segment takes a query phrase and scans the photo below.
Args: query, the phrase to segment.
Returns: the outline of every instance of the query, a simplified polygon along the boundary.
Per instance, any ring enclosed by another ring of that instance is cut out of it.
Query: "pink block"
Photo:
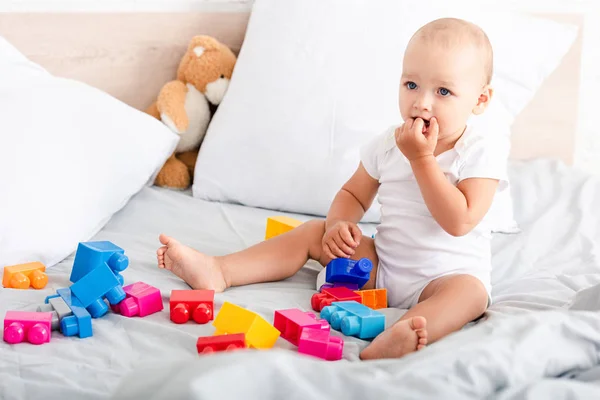
[[[329,335],[329,332],[323,330],[311,328],[304,328],[301,333],[298,346],[298,352],[304,354],[310,355],[330,361],[338,360],[342,357],[344,341],[338,337]]]
[[[50,341],[51,335],[52,312],[31,312],[7,311],[4,321],[4,341],[11,344],[19,343],[26,341],[32,344],[42,344]]]
[[[313,328],[329,332],[330,328],[329,323],[323,319],[317,319],[315,314],[297,309],[287,309],[275,311],[273,326],[281,332],[281,337],[287,340],[293,344],[298,346],[298,340],[303,329],[306,328]]]
[[[123,288],[126,294],[126,298],[116,305],[112,306],[113,311],[128,317],[132,317],[138,315],[142,317],[161,311],[163,308],[163,304],[160,290],[152,286],[142,282],[137,282],[124,287]]]

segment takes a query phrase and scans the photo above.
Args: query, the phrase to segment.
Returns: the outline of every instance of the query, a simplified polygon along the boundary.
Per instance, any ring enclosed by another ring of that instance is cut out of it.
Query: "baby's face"
[[[478,104],[485,88],[484,79],[484,66],[479,52],[470,46],[445,48],[438,44],[419,39],[410,43],[405,53],[399,97],[399,103],[402,119],[406,121],[419,117],[425,120],[427,125],[431,117],[436,117],[439,124],[439,139],[450,136],[463,131],[467,120]]]

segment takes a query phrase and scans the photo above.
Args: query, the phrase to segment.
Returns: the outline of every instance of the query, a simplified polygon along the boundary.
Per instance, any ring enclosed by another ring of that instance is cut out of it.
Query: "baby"
[[[494,228],[489,211],[507,185],[508,136],[482,131],[469,120],[483,113],[491,100],[493,92],[490,86],[493,60],[492,48],[486,34],[474,24],[459,19],[443,18],[426,24],[413,35],[406,49],[399,93],[399,108],[404,123],[377,136],[361,150],[361,161],[353,175],[337,193],[325,220],[309,221],[289,232],[235,253],[219,257],[205,255],[165,235],[159,237],[162,246],[157,250],[158,266],[172,271],[195,289],[213,289],[219,292],[230,287],[285,279],[295,274],[310,258],[325,266],[334,258],[370,259],[375,267],[364,289],[387,288],[389,306],[408,309],[401,319],[373,340],[360,354],[361,359],[400,357],[420,349],[483,315],[491,301],[491,233]],[[375,238],[363,237],[357,224],[371,205],[377,193],[381,208],[381,219]]]

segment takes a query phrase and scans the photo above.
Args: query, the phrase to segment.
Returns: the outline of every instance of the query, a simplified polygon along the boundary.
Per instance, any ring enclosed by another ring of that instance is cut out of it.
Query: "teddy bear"
[[[192,183],[194,170],[199,148],[205,136],[213,111],[221,102],[227,90],[237,58],[227,46],[210,36],[199,35],[192,38],[177,70],[177,79],[166,83],[160,91],[156,100],[144,111],[161,121],[174,132],[179,135],[180,139],[174,152],[167,160],[155,178],[155,185],[175,189],[187,189]]]

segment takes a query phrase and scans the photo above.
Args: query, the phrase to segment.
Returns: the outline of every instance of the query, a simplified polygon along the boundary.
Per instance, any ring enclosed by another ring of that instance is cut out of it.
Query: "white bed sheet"
[[[194,347],[197,336],[213,334],[213,326],[192,324],[177,325],[170,322],[167,309],[170,290],[187,288],[183,282],[166,271],[156,268],[155,254],[159,233],[165,232],[200,250],[212,254],[222,254],[244,248],[263,239],[266,219],[275,212],[241,206],[204,202],[184,193],[149,187],[140,192],[93,240],[110,240],[124,248],[130,259],[130,266],[124,273],[126,283],[142,280],[161,289],[165,308],[163,312],[143,318],[127,318],[110,313],[105,317],[93,320],[94,336],[86,339],[66,338],[54,331],[51,343],[40,346],[0,344],[0,399],[47,398],[159,398],[166,393],[172,398],[234,398],[241,389],[247,398],[277,398],[286,393],[295,393],[291,398],[319,397],[327,391],[355,398],[367,394],[413,394],[417,397],[435,393],[435,379],[464,395],[468,392],[479,396],[496,392],[497,378],[512,390],[520,389],[514,396],[549,392],[545,387],[514,386],[509,376],[502,380],[502,371],[508,375],[540,355],[516,352],[523,341],[538,337],[538,349],[543,351],[545,340],[569,341],[571,337],[600,327],[598,313],[565,313],[578,291],[600,283],[600,181],[554,161],[518,162],[510,166],[517,218],[524,232],[512,235],[498,235],[494,240],[493,305],[480,323],[403,360],[357,362],[359,350],[367,343],[353,338],[345,338],[344,361],[329,363],[297,355],[292,345],[280,338],[273,351],[199,357]],[[230,301],[256,311],[272,322],[274,310],[293,307],[309,310],[319,265],[311,263],[287,281],[234,288],[216,296],[217,309],[224,301]],[[0,289],[0,315],[9,310],[32,310],[57,289],[68,285],[72,256],[49,270],[50,282],[42,291]],[[561,352],[553,352],[550,346],[544,362],[570,367]],[[419,362],[426,365],[433,384],[427,384],[414,371]],[[469,361],[490,379],[471,382]],[[588,335],[585,349],[600,349],[600,334]],[[402,315],[402,310],[386,309],[386,324],[390,325]],[[488,338],[496,338],[495,352],[486,347]],[[277,375],[280,382],[269,388],[264,384]],[[376,228],[372,225],[363,225],[364,234],[370,235]],[[490,352],[484,367],[478,358]],[[452,393],[441,384],[439,393]],[[303,220],[310,217],[288,214]],[[531,313],[540,309],[551,313]],[[582,350],[582,356],[594,357]]]

